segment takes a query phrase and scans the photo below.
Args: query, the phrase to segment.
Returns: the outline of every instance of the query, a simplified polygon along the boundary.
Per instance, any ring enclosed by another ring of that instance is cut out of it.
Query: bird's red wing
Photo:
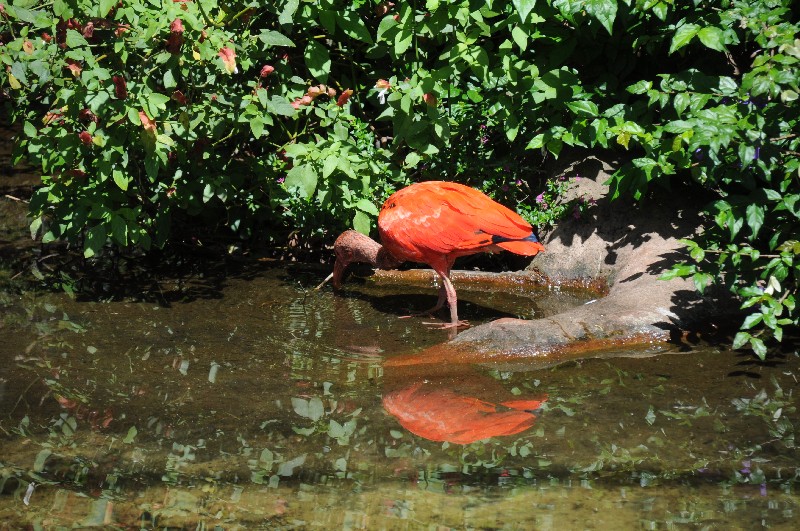
[[[444,255],[473,251],[492,245],[492,236],[514,239],[526,238],[533,230],[520,216],[474,189],[454,183],[440,182],[425,182],[402,190],[390,198],[381,213],[379,220],[382,242],[399,258],[419,261],[433,253]]]

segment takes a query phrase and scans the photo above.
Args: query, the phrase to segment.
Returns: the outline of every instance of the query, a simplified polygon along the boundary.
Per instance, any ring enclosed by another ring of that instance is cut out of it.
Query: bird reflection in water
[[[448,345],[440,345],[419,353],[391,357],[384,362],[384,382],[383,407],[390,414],[407,430],[426,439],[461,444],[467,444],[492,437],[518,434],[532,427],[536,421],[540,409],[547,400],[546,395],[524,397],[515,395],[507,389],[505,383],[487,375],[483,368],[470,363],[460,363],[451,357],[452,363],[437,363],[448,349]]]
[[[437,388],[421,382],[407,388],[386,394],[383,398],[383,405],[386,411],[396,418],[403,427],[416,435],[434,441],[443,441],[460,444],[467,444],[492,437],[518,434],[532,427],[538,417],[535,413],[546,400],[546,397],[529,400],[511,400],[496,404],[470,396],[461,395],[447,388]]]

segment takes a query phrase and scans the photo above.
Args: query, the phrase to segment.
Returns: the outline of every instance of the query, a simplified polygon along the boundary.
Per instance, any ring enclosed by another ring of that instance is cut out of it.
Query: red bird
[[[340,286],[344,271],[351,262],[365,262],[381,269],[395,268],[405,260],[427,264],[437,272],[442,280],[438,302],[429,312],[439,310],[446,300],[450,308],[451,323],[445,327],[456,327],[460,325],[457,314],[457,294],[449,277],[455,258],[482,252],[507,250],[519,255],[533,256],[544,249],[529,224],[519,215],[477,190],[460,184],[440,181],[430,181],[411,185],[390,196],[383,205],[378,218],[378,228],[382,245],[355,231],[346,231],[334,243],[336,260],[331,278],[336,289]]]

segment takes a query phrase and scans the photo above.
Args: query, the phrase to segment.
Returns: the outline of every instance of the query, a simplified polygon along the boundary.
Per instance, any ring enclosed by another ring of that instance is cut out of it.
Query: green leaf
[[[752,328],[758,324],[763,320],[763,313],[754,313],[747,316],[744,321],[741,327],[742,330],[747,330]]]
[[[395,36],[394,51],[396,56],[399,56],[406,52],[409,49],[413,42],[413,32],[409,27],[405,27]]]
[[[354,229],[362,234],[369,235],[371,227],[371,220],[369,216],[360,210],[357,210],[354,216],[352,224]]]
[[[68,48],[76,48],[89,45],[85,38],[81,34],[76,31],[68,28],[65,41]]]
[[[526,50],[528,42],[528,35],[520,26],[516,26],[511,30],[512,37],[517,45],[522,51]]]
[[[526,19],[535,6],[537,0],[512,0],[512,2],[519,15],[522,22],[525,22]]]
[[[361,198],[356,204],[356,207],[360,210],[366,213],[376,216],[379,214],[378,208],[369,200],[365,198]]]
[[[273,30],[263,30],[258,36],[258,38],[262,43],[268,47],[296,47],[293,41],[281,33]]]
[[[798,99],[798,92],[791,89],[786,89],[781,92],[781,101],[784,103],[792,102]]]
[[[305,63],[311,75],[322,83],[326,83],[330,72],[331,64],[330,56],[328,50],[321,44],[315,41],[310,41],[305,50],[304,55]]]
[[[680,26],[673,37],[670,48],[669,53],[670,54],[687,45],[697,34],[700,28],[697,24],[686,23]]]
[[[30,231],[31,239],[35,240],[41,227],[44,219],[40,216],[35,218],[31,222],[30,227]]]
[[[130,181],[127,175],[125,175],[122,171],[118,169],[114,169],[112,172],[113,179],[116,185],[123,191],[127,191]]]
[[[588,14],[597,19],[605,28],[609,34],[612,34],[613,23],[616,17],[618,0],[586,0],[584,6]]]
[[[288,0],[285,5],[278,18],[278,22],[281,24],[292,24],[294,16],[299,6],[299,0]]]
[[[127,116],[129,120],[133,125],[138,126],[142,125],[141,119],[136,108],[132,107],[128,107],[127,112]]]
[[[285,183],[286,187],[290,188],[294,187],[298,189],[301,198],[307,199],[313,196],[318,181],[318,177],[317,173],[311,164],[304,164],[294,167],[287,172]]]
[[[598,106],[594,103],[590,101],[586,100],[579,100],[566,103],[567,107],[575,114],[581,116],[585,116],[594,117],[598,116],[599,112]]]
[[[691,100],[691,94],[684,92],[680,92],[674,95],[673,104],[677,114],[680,116],[688,106]]]
[[[338,25],[348,37],[370,44],[374,43],[370,33],[361,17],[354,11],[345,11],[336,13],[336,20]]]
[[[767,351],[766,347],[761,339],[755,337],[751,337],[750,341],[751,347],[757,356],[761,359],[765,359]]]
[[[118,246],[124,247],[128,245],[128,227],[127,223],[123,217],[118,215],[112,215],[111,220],[111,234],[114,241]]]
[[[166,70],[163,77],[163,83],[165,88],[173,88],[178,85],[173,74],[172,70]]]
[[[249,121],[250,127],[255,139],[259,139],[264,131],[264,122],[261,116],[256,116]]]
[[[707,47],[717,51],[724,51],[725,47],[722,42],[723,32],[719,27],[709,26],[701,29],[696,33],[701,42]]]
[[[297,112],[297,111],[286,98],[274,94],[271,99],[267,101],[267,109],[269,113],[285,116],[294,116]]]
[[[526,149],[541,149],[544,145],[545,134],[541,133],[534,136],[529,142],[526,147]]]
[[[765,216],[764,206],[754,203],[747,206],[746,212],[747,218],[747,223],[752,232],[751,239],[756,238],[758,233],[764,222]]]
[[[397,27],[398,23],[392,15],[386,15],[381,21],[378,27],[376,34],[376,40],[380,41],[384,40],[384,36],[387,31],[392,28]]]
[[[112,7],[116,6],[119,0],[99,0],[98,14],[99,18],[105,18],[107,14],[108,14]]]
[[[411,168],[416,167],[418,163],[423,159],[417,152],[412,151],[406,155],[404,163],[404,167]]]
[[[740,331],[735,335],[732,347],[735,350],[740,348],[746,344],[750,340],[752,336],[748,332]]]
[[[700,294],[704,294],[706,287],[710,284],[713,279],[712,275],[705,273],[698,273],[693,274],[693,281],[696,289]]]
[[[335,155],[329,155],[325,160],[323,165],[322,175],[325,180],[334,172],[338,165],[338,157]]]
[[[84,242],[84,254],[85,258],[90,258],[98,254],[106,242],[106,233],[104,225],[94,225],[87,233]]]

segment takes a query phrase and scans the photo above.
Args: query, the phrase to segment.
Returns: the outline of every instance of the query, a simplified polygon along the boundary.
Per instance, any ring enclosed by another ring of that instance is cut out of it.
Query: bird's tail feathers
[[[493,243],[505,250],[512,252],[519,255],[528,256],[533,256],[545,250],[544,246],[539,241],[535,234],[532,234],[526,238],[519,240],[507,240],[504,238],[493,236]]]

